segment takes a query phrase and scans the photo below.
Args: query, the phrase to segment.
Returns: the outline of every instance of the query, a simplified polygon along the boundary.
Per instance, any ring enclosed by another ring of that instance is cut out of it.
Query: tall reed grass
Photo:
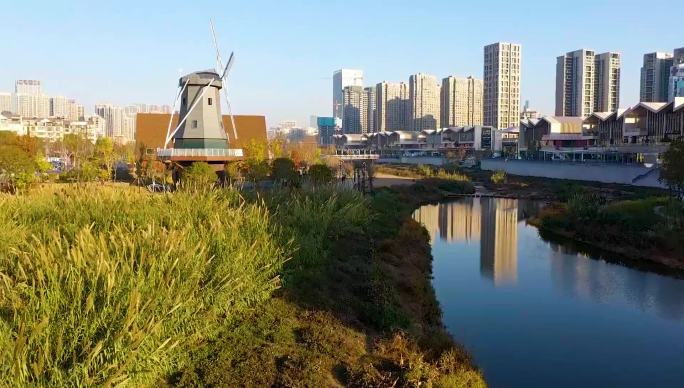
[[[292,246],[283,243],[282,234],[264,206],[246,203],[233,191],[191,194],[154,195],[129,189],[89,187],[38,192],[24,197],[0,197],[0,290],[0,386],[54,386],[131,385],[150,384],[182,363],[189,347],[215,337],[222,326],[238,314],[267,299],[278,286],[280,269],[291,253]]]

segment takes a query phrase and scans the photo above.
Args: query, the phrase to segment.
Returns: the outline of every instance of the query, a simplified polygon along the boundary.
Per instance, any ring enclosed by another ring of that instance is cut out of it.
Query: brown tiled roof
[[[228,136],[230,144],[230,148],[245,148],[253,139],[262,142],[267,142],[265,117],[252,115],[233,115],[237,131],[238,137],[235,139],[230,116],[224,114],[223,119],[224,127]],[[171,114],[148,113],[138,113],[136,119],[136,148],[139,149],[143,144],[145,148],[150,148],[154,149],[163,147],[169,121]],[[178,115],[175,113],[171,127],[172,131],[177,125],[178,119]]]

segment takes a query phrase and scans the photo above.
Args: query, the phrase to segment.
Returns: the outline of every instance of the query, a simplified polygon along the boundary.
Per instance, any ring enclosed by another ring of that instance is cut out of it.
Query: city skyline
[[[544,34],[524,29],[512,29],[507,21],[528,17],[531,6],[538,15],[558,13],[558,5],[539,2],[511,5],[506,3],[457,5],[442,1],[427,2],[419,11],[410,7],[413,19],[406,15],[410,3],[402,2],[390,8],[383,4],[363,4],[364,11],[357,15],[359,24],[373,20],[377,29],[401,28],[402,39],[388,42],[351,30],[340,32],[328,27],[331,20],[349,16],[354,3],[291,2],[287,4],[259,1],[216,15],[217,32],[223,51],[235,50],[237,58],[230,93],[235,113],[266,114],[270,126],[289,117],[305,124],[309,115],[330,116],[330,73],[339,67],[364,69],[367,87],[385,80],[391,82],[406,81],[408,75],[418,73],[482,77],[482,47],[497,41],[515,42],[523,45],[521,99],[547,115],[554,112],[555,61],[559,53],[583,47],[622,53],[621,105],[630,106],[639,101],[640,70],[644,54],[682,46],[681,38],[662,30],[660,22],[640,18],[641,6],[612,1],[598,3],[580,2],[566,12],[564,19],[573,25],[572,34],[557,27],[552,18],[541,18],[535,29],[549,31]],[[72,96],[90,110],[97,103],[110,101],[118,106],[137,101],[162,105],[171,104],[174,93],[169,81],[178,78],[180,68],[185,72],[211,67],[215,60],[208,29],[209,16],[214,16],[213,7],[162,7],[162,3],[141,4],[124,2],[98,5],[99,10],[77,0],[70,8],[54,4],[12,4],[5,11],[7,29],[24,31],[4,48],[5,57],[16,59],[0,64],[0,91],[10,92],[16,79],[41,79],[47,94]],[[455,32],[447,22],[452,10],[457,8],[472,15],[458,30],[479,29],[476,35]],[[602,21],[601,14],[620,8],[622,21],[596,35],[592,26]],[[665,14],[677,3],[671,0],[649,5],[651,12]],[[180,32],[174,27],[187,17],[197,21],[196,28]],[[416,17],[427,17],[431,22],[420,26],[410,25]],[[421,41],[420,55],[412,56],[406,50]],[[632,37],[633,23],[638,23],[644,33]],[[491,21],[486,30],[480,27],[484,18]],[[49,67],[40,59],[46,57],[54,58]],[[149,11],[164,8],[149,19]],[[347,42],[354,50],[340,50]],[[25,31],[25,25],[40,26]],[[496,7],[496,15],[486,13]],[[55,44],[70,40],[72,44]],[[376,19],[384,11],[385,17]]]

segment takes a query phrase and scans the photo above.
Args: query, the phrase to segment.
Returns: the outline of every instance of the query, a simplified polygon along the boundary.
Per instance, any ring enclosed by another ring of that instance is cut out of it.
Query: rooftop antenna
[[[227,81],[225,78],[230,70],[232,66],[234,59],[234,52],[231,53],[221,78],[224,83],[223,91],[224,95],[224,99],[226,103],[227,107],[227,112],[230,118],[233,131],[234,138],[237,140],[238,136],[234,119],[232,112],[231,105],[228,97],[227,88]],[[217,72],[218,74],[219,69],[223,68],[223,61],[221,56],[219,47],[215,31],[214,20],[210,18],[210,29],[211,31],[213,44],[216,50]]]

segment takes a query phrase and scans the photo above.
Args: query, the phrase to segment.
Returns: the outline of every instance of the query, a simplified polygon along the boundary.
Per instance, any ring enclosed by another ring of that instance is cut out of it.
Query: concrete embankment
[[[660,182],[658,169],[648,168],[644,166],[600,163],[576,163],[494,159],[483,159],[481,163],[481,169],[491,171],[504,171],[508,174],[523,176],[589,181],[632,185],[645,187],[666,188],[664,184]]]

